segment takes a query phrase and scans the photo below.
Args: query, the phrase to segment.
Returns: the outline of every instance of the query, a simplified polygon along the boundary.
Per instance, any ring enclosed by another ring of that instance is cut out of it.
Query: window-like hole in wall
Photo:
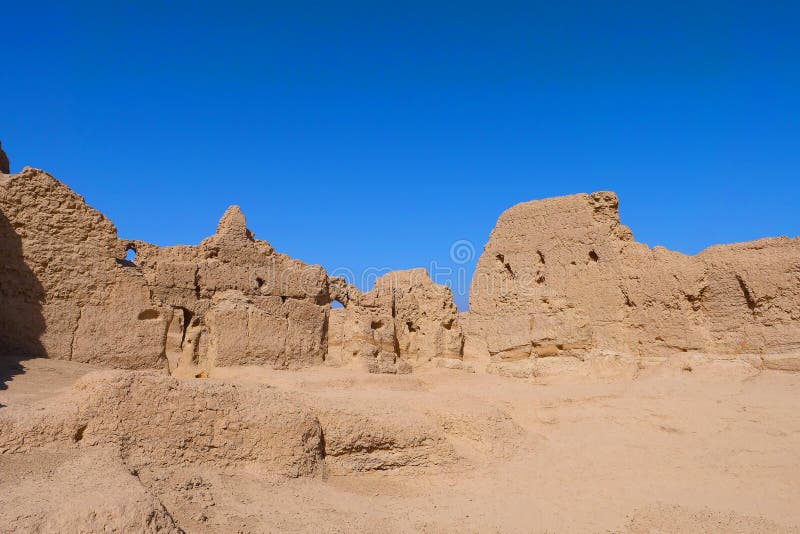
[[[133,243],[128,243],[125,249],[125,256],[121,259],[117,259],[116,261],[118,265],[129,267],[135,266],[134,263],[137,257],[137,253]]]

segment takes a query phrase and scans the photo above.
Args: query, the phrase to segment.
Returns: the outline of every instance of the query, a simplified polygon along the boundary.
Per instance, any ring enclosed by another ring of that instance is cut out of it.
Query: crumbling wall
[[[265,241],[254,239],[239,208],[233,205],[222,217],[216,233],[197,246],[159,247],[139,242],[129,243],[136,251],[136,268],[140,270],[155,301],[168,303],[177,310],[177,325],[171,326],[176,342],[169,347],[175,368],[180,367],[201,373],[214,367],[238,364],[255,364],[283,368],[322,363],[326,352],[327,323],[330,300],[326,273],[320,266],[308,265],[278,253]]]
[[[406,372],[430,362],[463,369],[462,360],[501,362],[546,359],[552,369],[594,355],[624,354],[642,361],[688,351],[755,358],[768,368],[800,369],[800,239],[778,238],[710,248],[694,257],[634,242],[631,232],[619,222],[617,196],[606,192],[521,203],[502,214],[478,263],[472,283],[469,314],[459,316],[448,288],[434,284],[423,269],[393,272],[377,280],[372,290],[363,293],[339,278],[328,278],[324,270],[277,253],[266,241],[254,239],[238,206],[227,209],[214,234],[195,246],[159,247],[139,241],[119,241],[113,224],[62,183],[43,171],[27,168],[18,174],[0,176],[0,353],[20,357],[43,356],[129,369],[166,368],[178,375],[205,376],[216,366],[248,364],[285,368],[327,363],[334,365],[363,364],[372,372]],[[130,248],[137,253],[133,262],[123,259]],[[342,302],[344,309],[330,310],[332,300]]]
[[[166,329],[164,321],[139,320],[139,313],[150,307],[148,290],[140,276],[121,267],[118,260],[124,253],[116,237],[116,229],[102,214],[87,206],[81,197],[43,171],[27,168],[20,173],[4,177],[0,182],[0,247],[2,254],[0,265],[0,352],[22,356],[47,356],[60,359],[74,359],[134,368],[157,366],[162,352],[160,332]]]
[[[331,311],[328,359],[333,363],[362,363],[372,372],[403,373],[437,359],[462,359],[464,338],[449,288],[433,283],[424,268],[391,272],[376,280],[373,288],[368,292],[361,292],[352,287],[338,292],[347,295],[342,300],[345,307]]]
[[[267,242],[254,239],[238,207],[231,207],[224,215],[215,234],[196,246],[159,247],[141,242],[119,241],[112,223],[59,181],[43,171],[26,168],[23,172],[0,178],[0,299],[0,352],[20,356],[44,356],[122,368],[169,368],[200,375],[216,365],[252,363],[286,368],[323,362],[326,351],[326,330],[329,299],[326,273],[320,266],[310,266],[275,252]],[[130,248],[137,252],[134,262],[123,259]]]
[[[800,350],[800,239],[783,238],[765,239],[749,243],[712,247],[693,257],[635,242],[629,229],[620,223],[617,197],[611,192],[599,192],[529,202],[516,205],[501,215],[478,262],[471,286],[469,320],[470,334],[481,338],[494,361],[522,360],[540,357],[584,358],[586,354],[608,352],[630,354],[642,359],[663,357],[678,352],[704,352],[729,355],[760,354],[783,354]]]

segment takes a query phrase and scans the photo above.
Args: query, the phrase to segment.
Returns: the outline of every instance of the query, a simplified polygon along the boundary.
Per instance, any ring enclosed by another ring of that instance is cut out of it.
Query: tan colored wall
[[[182,363],[186,373],[201,373],[216,365],[251,363],[282,367],[294,367],[322,362],[326,351],[326,329],[329,304],[326,272],[319,266],[310,266],[275,252],[267,242],[253,239],[238,208],[232,207],[224,214],[216,233],[197,246],[158,247],[140,242],[119,241],[113,224],[63,184],[41,170],[27,169],[17,175],[0,175],[0,352],[17,356],[46,356],[120,368],[165,368],[170,360],[173,372]],[[123,260],[128,247],[136,248],[138,258],[132,263]]]
[[[516,205],[501,215],[479,260],[471,287],[469,320],[471,330],[484,340],[494,360],[518,360],[539,356],[578,356],[597,351],[613,351],[643,358],[663,356],[680,352],[702,352],[732,355],[786,353],[800,351],[800,239],[774,238],[733,245],[713,246],[694,257],[635,242],[629,229],[619,222],[617,197],[613,193],[599,192],[528,202]]]
[[[800,341],[800,238],[776,238],[710,248],[694,257],[635,242],[630,231],[619,222],[616,195],[605,192],[528,202],[512,207],[501,215],[478,263],[471,288],[470,313],[459,316],[448,288],[434,284],[423,269],[393,272],[377,280],[374,289],[363,294],[340,279],[328,278],[324,270],[277,253],[267,242],[255,239],[237,206],[226,210],[215,234],[195,246],[158,247],[140,241],[119,241],[113,224],[62,183],[41,170],[27,169],[16,175],[0,175],[0,353],[21,357],[46,356],[120,368],[169,368],[172,373],[203,376],[216,366],[248,364],[287,368],[318,364],[345,365],[355,361],[377,372],[404,372],[437,360],[447,366],[462,359],[473,363],[526,361],[540,357],[585,359],[586,355],[616,353],[644,360],[688,351],[759,358],[766,367],[786,368],[797,365]],[[347,308],[331,313],[330,301],[339,299]],[[134,263],[123,260],[127,248],[137,250]]]
[[[378,279],[370,291],[363,293],[353,288],[348,288],[344,309],[332,310],[329,340],[329,359],[344,364],[354,362],[365,364],[371,372],[408,372],[415,367],[423,366],[437,359],[462,359],[464,339],[456,308],[449,288],[433,283],[424,268],[390,272]]]

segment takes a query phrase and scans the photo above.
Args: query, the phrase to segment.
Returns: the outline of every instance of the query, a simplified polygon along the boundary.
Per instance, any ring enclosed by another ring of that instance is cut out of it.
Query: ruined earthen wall
[[[461,359],[464,340],[457,312],[449,288],[433,283],[424,268],[391,272],[378,279],[371,290],[363,293],[353,288],[348,289],[343,309],[332,310],[329,332],[329,353],[331,361],[344,364],[354,362],[365,364],[371,372],[406,372],[440,358]]]
[[[265,365],[280,368],[322,363],[326,352],[327,324],[330,299],[326,272],[319,266],[306,264],[274,251],[267,242],[254,239],[239,208],[234,206],[225,213],[215,234],[197,246],[157,247],[138,242],[132,243],[138,253],[136,263],[152,292],[154,300],[169,303],[175,310],[175,321],[170,328],[172,336],[167,344],[167,356],[173,369],[182,366],[201,373],[214,367],[241,364]]]
[[[540,357],[585,358],[586,354],[621,353],[644,360],[688,351],[758,358],[768,367],[785,368],[800,350],[800,239],[778,238],[710,248],[693,257],[635,242],[630,231],[619,222],[616,195],[604,192],[517,204],[501,216],[478,263],[471,290],[470,313],[458,315],[448,288],[434,284],[423,269],[393,272],[377,280],[373,289],[363,293],[337,278],[328,278],[324,270],[277,253],[267,242],[255,239],[238,207],[233,206],[223,216],[215,234],[196,246],[157,247],[140,241],[119,241],[112,223],[71,190],[43,171],[28,168],[16,175],[0,174],[0,352],[20,356],[46,356],[120,368],[166,368],[175,373],[201,377],[217,366],[248,364],[287,368],[318,364],[345,365],[356,362],[375,372],[405,372],[433,361],[480,360],[517,361]],[[123,259],[128,248],[137,251],[134,262]],[[331,311],[332,300],[340,301],[346,307]]]
[[[0,177],[0,247],[3,260],[0,264],[0,348],[3,352],[20,351],[32,356],[48,356],[61,359],[70,359],[75,345],[82,313],[86,312],[82,332],[94,333],[94,323],[99,319],[114,323],[115,328],[121,327],[122,317],[98,317],[99,308],[111,300],[114,287],[132,287],[128,298],[135,298],[136,278],[118,268],[116,259],[122,251],[118,249],[115,227],[103,215],[87,206],[82,198],[46,173],[26,168],[22,173]]]
[[[320,266],[309,266],[275,252],[268,243],[253,239],[238,208],[230,208],[221,221],[217,233],[194,247],[184,246],[161,248],[141,242],[119,241],[112,223],[64,185],[43,171],[27,169],[17,175],[0,175],[0,344],[1,353],[30,357],[46,356],[120,368],[157,368],[185,364],[187,372],[204,372],[209,366],[248,363],[287,367],[321,363],[325,354],[328,305],[327,275]],[[123,260],[128,248],[138,251],[135,262]]]
[[[468,340],[469,347],[484,345],[495,360],[518,360],[540,356],[578,356],[597,351],[621,352],[643,358],[664,356],[677,352],[703,352],[734,355],[745,354],[779,354],[800,350],[800,239],[777,238],[732,245],[711,247],[694,257],[635,242],[629,229],[619,222],[617,197],[613,193],[603,192],[533,201],[517,205],[502,213],[479,260],[471,286]]]

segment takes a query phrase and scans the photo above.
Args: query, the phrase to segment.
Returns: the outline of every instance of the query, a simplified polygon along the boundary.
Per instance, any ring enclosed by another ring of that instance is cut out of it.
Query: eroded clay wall
[[[329,355],[332,363],[346,364],[353,362],[363,364],[372,372],[395,373],[409,372],[412,368],[422,366],[439,359],[462,359],[464,339],[456,308],[449,288],[434,283],[424,268],[401,271],[393,271],[377,279],[372,290],[363,292],[349,287],[343,300],[344,309],[332,310],[329,334]]]
[[[15,175],[0,175],[0,352],[21,357],[46,356],[120,368],[153,368],[184,365],[186,372],[204,373],[214,365],[250,363],[289,367],[321,363],[326,352],[326,329],[329,304],[327,277],[321,266],[309,266],[275,252],[267,242],[255,240],[238,208],[230,208],[221,220],[217,233],[197,245],[162,248],[144,243],[118,240],[114,225],[100,213],[86,205],[83,199],[44,171],[29,169]],[[123,259],[128,248],[136,248],[137,258],[132,263]]]
[[[318,265],[308,265],[278,253],[267,242],[254,239],[239,208],[234,206],[225,213],[215,234],[198,245],[161,248],[137,242],[132,243],[137,252],[136,266],[141,272],[156,301],[167,302],[175,308],[176,322],[170,327],[174,335],[167,348],[167,354],[173,368],[186,367],[200,373],[216,366],[250,364],[284,368],[322,363],[327,350],[327,320],[330,300],[326,272]]]
[[[710,248],[694,257],[635,242],[630,231],[619,222],[617,196],[606,192],[521,203],[502,214],[478,263],[471,290],[469,314],[458,315],[448,288],[434,284],[423,269],[394,272],[380,278],[370,292],[361,292],[337,278],[328,278],[324,270],[277,253],[267,242],[255,239],[237,206],[226,211],[215,234],[196,246],[157,247],[140,241],[119,241],[112,223],[71,190],[43,171],[27,169],[16,175],[0,175],[0,352],[23,357],[46,356],[122,368],[167,368],[174,373],[201,377],[217,366],[248,364],[287,368],[324,363],[343,365],[358,361],[374,372],[405,372],[429,362],[471,360],[516,361],[542,357],[584,358],[586,354],[621,353],[645,360],[685,352],[759,357],[767,367],[784,368],[800,350],[800,239],[778,238]],[[330,301],[340,300],[346,307],[331,314]],[[128,248],[137,251],[133,263],[123,259]]]
[[[471,288],[469,322],[471,335],[479,337],[495,360],[517,360],[540,356],[579,356],[594,351],[614,351],[645,358],[697,351],[721,354],[781,354],[800,350],[800,238],[764,239],[749,243],[711,247],[694,257],[635,242],[629,229],[619,222],[617,197],[613,193],[599,192],[528,202],[514,206],[501,215],[478,262]]]

